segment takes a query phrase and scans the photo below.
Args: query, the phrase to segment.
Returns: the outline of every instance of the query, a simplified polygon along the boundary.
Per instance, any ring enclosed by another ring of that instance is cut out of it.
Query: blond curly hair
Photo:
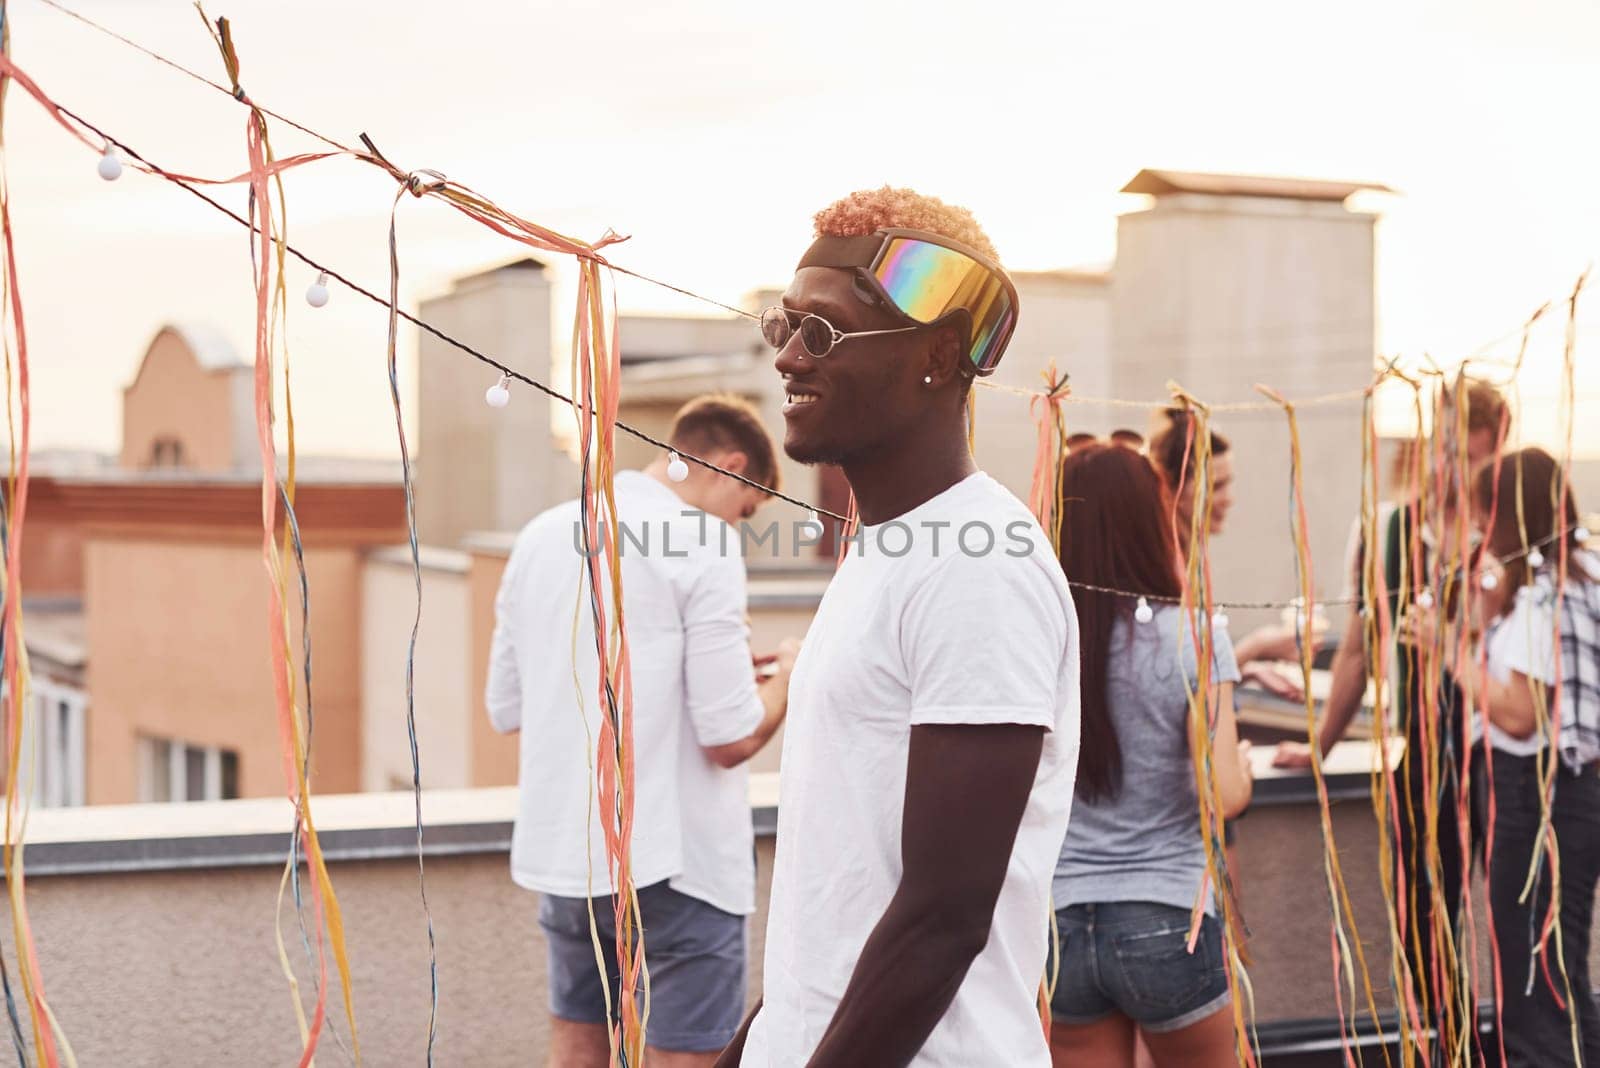
[[[878,189],[856,191],[821,210],[814,217],[814,236],[848,237],[869,234],[881,228],[920,229],[962,242],[986,256],[997,265],[1001,261],[989,238],[969,210],[905,188],[894,188],[886,185]]]

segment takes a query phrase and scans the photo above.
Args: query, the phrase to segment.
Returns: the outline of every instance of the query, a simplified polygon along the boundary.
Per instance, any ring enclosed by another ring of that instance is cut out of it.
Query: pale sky
[[[1600,255],[1600,141],[1591,134],[1600,84],[1600,5],[1583,0],[1409,2],[1356,0],[1332,7],[1263,2],[1025,3],[763,3],[716,0],[614,3],[213,0],[206,10],[232,19],[246,88],[260,101],[350,144],[365,130],[399,166],[436,169],[553,228],[592,239],[609,227],[634,236],[611,259],[733,303],[754,286],[786,282],[816,209],[853,188],[902,183],[971,208],[1016,270],[1106,263],[1114,256],[1116,214],[1140,203],[1115,191],[1142,166],[1378,181],[1403,194],[1378,200],[1380,349],[1450,362],[1514,327]],[[244,231],[178,189],[130,170],[114,185],[96,177],[96,159],[14,89],[7,98],[6,145],[34,370],[35,446],[116,447],[121,393],[154,331],[167,320],[213,322],[249,353],[254,311]],[[246,168],[242,107],[33,0],[11,0],[13,57],[50,95],[171,170],[222,177]],[[335,287],[331,306],[312,312],[300,298],[310,274],[292,277],[291,339],[299,442],[306,451],[394,456],[381,309]],[[289,176],[290,240],[381,292],[386,288],[389,179],[365,164],[330,160]],[[518,248],[442,208],[408,199],[401,209],[402,295],[410,307],[460,274],[514,257]],[[77,10],[220,80],[221,60],[188,0],[63,0]],[[1600,278],[1581,321],[1580,388],[1600,392],[1600,309]],[[1530,404],[1555,390],[1559,325],[1542,333],[1523,383]],[[701,307],[625,281],[622,308],[699,312]],[[314,146],[283,127],[273,135],[280,155]],[[462,374],[489,377],[463,356]]]

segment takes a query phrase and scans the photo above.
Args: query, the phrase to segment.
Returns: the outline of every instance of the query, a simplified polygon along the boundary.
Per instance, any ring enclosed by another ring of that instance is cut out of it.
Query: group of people
[[[776,444],[753,407],[731,396],[702,396],[678,413],[668,443],[750,482],[696,464],[685,474],[665,457],[615,479],[618,521],[671,527],[679,551],[625,554],[620,566],[633,686],[636,766],[632,860],[650,989],[648,1062],[660,1066],[899,1065],[1223,1065],[1235,1059],[1229,950],[1211,887],[1191,750],[1192,691],[1205,682],[1215,803],[1226,820],[1241,814],[1252,796],[1251,752],[1236,728],[1232,689],[1246,677],[1291,696],[1297,688],[1262,663],[1299,657],[1296,631],[1266,627],[1232,643],[1224,625],[1199,626],[1179,605],[1198,506],[1208,534],[1221,532],[1233,491],[1227,440],[1213,432],[1203,451],[1181,411],[1154,433],[1073,438],[1060,467],[1060,531],[1055,546],[1020,500],[975,465],[966,434],[968,391],[997,365],[1018,319],[1018,295],[972,214],[906,189],[857,192],[825,209],[781,303],[760,317],[786,392],[781,449],[796,462],[840,466],[861,518],[806,634],[762,658],[752,656],[743,562],[727,530],[752,517],[781,477]],[[1405,504],[1388,513],[1377,545],[1359,538],[1352,567],[1394,622],[1409,796],[1397,857],[1410,903],[1412,978],[1435,1030],[1449,1026],[1430,934],[1456,922],[1464,866],[1457,856],[1455,890],[1433,886],[1438,850],[1466,840],[1451,823],[1458,784],[1487,763],[1497,806],[1489,865],[1511,1063],[1600,1065],[1600,1028],[1587,978],[1589,925],[1600,861],[1600,561],[1585,549],[1570,493],[1550,504],[1558,469],[1537,449],[1503,456],[1504,407],[1484,411],[1472,394],[1472,427],[1497,420],[1487,444],[1469,434],[1456,529],[1481,528],[1478,565],[1453,576],[1423,560],[1445,542],[1435,514]],[[485,702],[496,729],[520,732],[520,801],[510,861],[515,882],[536,892],[547,949],[551,1066],[609,1065],[619,994],[610,868],[591,770],[603,706],[584,561],[573,545],[581,507],[574,501],[537,516],[518,536],[500,588]],[[776,847],[759,1003],[745,1014],[748,924],[757,902],[747,763],[785,724]],[[1374,648],[1355,613],[1335,660],[1320,742],[1331,748],[1360,705]],[[1561,863],[1531,899],[1518,893],[1541,841]],[[1560,937],[1529,949],[1556,886]],[[1559,764],[1547,826],[1540,798],[1550,760]],[[901,552],[864,551],[893,527]],[[1310,750],[1282,747],[1277,763],[1304,762]],[[977,525],[992,533],[974,552],[964,532]],[[1421,575],[1438,580],[1435,597],[1417,597]],[[1450,773],[1422,774],[1427,752]]]
[[[1509,1065],[1600,1065],[1600,1018],[1589,972],[1592,919],[1600,868],[1600,555],[1589,549],[1577,502],[1557,460],[1539,447],[1504,451],[1512,417],[1503,395],[1485,382],[1459,382],[1442,396],[1440,447],[1428,457],[1401,450],[1394,475],[1399,498],[1379,511],[1372,535],[1351,538],[1349,589],[1366,591],[1367,610],[1351,617],[1332,661],[1330,694],[1318,723],[1317,744],[1324,755],[1341,739],[1363,701],[1373,656],[1385,656],[1394,733],[1406,742],[1393,799],[1399,956],[1419,1023],[1432,1030],[1438,1051],[1477,1049],[1477,1001],[1497,993],[1499,1036]],[[1487,879],[1496,973],[1491,991],[1472,990],[1465,900],[1474,868]],[[1292,767],[1310,763],[1309,744],[1284,743],[1275,762]],[[1390,648],[1377,647],[1370,636],[1380,615],[1394,636]]]

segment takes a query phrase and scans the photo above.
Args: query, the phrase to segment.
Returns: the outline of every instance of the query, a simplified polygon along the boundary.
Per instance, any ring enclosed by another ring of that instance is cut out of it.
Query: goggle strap
[[[821,267],[855,270],[862,273],[858,276],[888,308],[906,322],[920,326],[947,322],[962,316],[970,333],[971,315],[967,308],[955,308],[934,322],[923,323],[908,316],[870,275],[870,269],[885,241],[884,235],[880,232],[866,235],[848,236],[824,236],[816,239],[801,259],[796,268]]]
[[[818,267],[853,269],[869,269],[884,243],[884,236],[878,233],[847,237],[835,236],[823,236],[816,239],[799,261],[797,268]]]

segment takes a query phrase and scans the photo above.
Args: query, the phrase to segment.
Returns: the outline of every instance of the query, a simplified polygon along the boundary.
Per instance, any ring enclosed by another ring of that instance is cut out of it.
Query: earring
[[[932,385],[932,380],[931,376],[924,376],[924,383]]]

